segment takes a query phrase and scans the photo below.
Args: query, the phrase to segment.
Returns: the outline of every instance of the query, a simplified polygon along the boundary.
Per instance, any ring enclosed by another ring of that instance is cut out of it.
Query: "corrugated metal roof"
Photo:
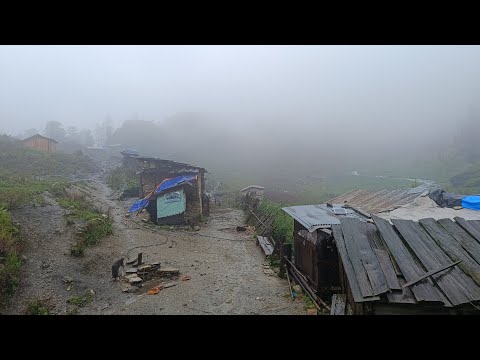
[[[335,206],[338,210],[334,212],[332,207],[322,204],[316,205],[306,205],[286,207],[281,209],[291,216],[306,228],[310,232],[320,228],[329,228],[333,224],[340,224],[339,217],[353,217],[360,218],[360,215],[352,209],[345,209]]]
[[[428,187],[420,186],[419,187],[407,189],[387,189],[375,191],[363,190],[356,190],[343,194],[328,201],[328,203],[333,203],[346,204],[365,212],[372,214],[390,211],[414,201],[420,196],[428,194]]]

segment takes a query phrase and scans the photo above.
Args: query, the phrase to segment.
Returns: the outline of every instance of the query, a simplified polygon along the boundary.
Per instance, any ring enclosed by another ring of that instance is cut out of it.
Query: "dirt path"
[[[28,300],[41,299],[48,301],[54,314],[68,314],[73,308],[66,301],[73,296],[82,296],[91,289],[94,293],[93,301],[78,309],[78,314],[305,314],[304,304],[300,301],[291,302],[287,282],[275,276],[269,276],[264,273],[262,265],[266,260],[251,236],[236,232],[235,227],[244,222],[241,210],[212,206],[212,213],[208,222],[197,232],[178,230],[172,231],[142,222],[137,217],[125,218],[126,210],[131,203],[114,200],[109,188],[99,178],[91,182],[91,197],[113,211],[114,233],[95,246],[87,249],[84,258],[74,258],[70,256],[69,249],[75,238],[75,226],[66,226],[65,211],[51,197],[47,197],[47,205],[40,207],[27,206],[14,212],[15,221],[19,221],[26,239],[25,259],[21,283],[5,314],[23,314]],[[147,286],[138,293],[125,293],[121,291],[123,282],[111,282],[111,266],[115,260],[123,256],[135,257],[140,250],[149,261],[160,261],[163,267],[177,267],[180,272],[191,276],[191,280],[180,283],[176,286],[162,290],[158,295],[146,295]],[[141,246],[147,247],[132,249]]]

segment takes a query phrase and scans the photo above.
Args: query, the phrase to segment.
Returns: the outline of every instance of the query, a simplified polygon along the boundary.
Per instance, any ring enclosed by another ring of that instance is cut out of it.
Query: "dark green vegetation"
[[[260,217],[268,215],[274,215],[274,220],[272,226],[274,228],[272,236],[276,241],[292,243],[293,241],[293,219],[287,214],[282,210],[283,205],[267,200],[262,201],[257,209],[258,216]]]
[[[92,302],[94,294],[92,290],[88,291],[87,291],[85,295],[79,296],[74,296],[68,299],[66,303],[79,307],[83,307],[91,302]]]
[[[4,209],[0,207],[0,306],[3,306],[8,297],[13,294],[19,282],[19,274],[22,261],[19,255],[21,248],[20,230],[13,222],[10,214]]]
[[[114,190],[118,191],[122,191],[122,195],[126,197],[134,197],[138,196],[139,192],[139,186],[138,177],[133,172],[133,174],[123,167],[117,167],[110,172],[107,177],[106,181],[109,186]]]
[[[58,204],[68,210],[67,217],[67,224],[72,224],[79,220],[84,226],[77,232],[78,238],[76,243],[71,247],[71,256],[83,256],[86,247],[95,245],[101,239],[113,233],[112,220],[109,214],[104,214],[101,208],[91,203],[81,188],[76,187],[75,189],[70,188],[66,188],[58,199]]]
[[[27,304],[26,312],[25,310],[26,315],[49,315],[50,313],[49,307],[42,301],[38,299],[30,301]]]

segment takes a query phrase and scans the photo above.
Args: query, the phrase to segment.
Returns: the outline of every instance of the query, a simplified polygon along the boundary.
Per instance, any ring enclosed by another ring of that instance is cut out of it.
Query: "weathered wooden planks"
[[[413,304],[417,303],[413,294],[409,287],[405,288],[402,288],[401,291],[397,290],[392,291],[391,293],[387,293],[387,298],[389,302],[394,303]],[[404,283],[405,285],[405,281],[402,277],[398,277],[398,281],[402,287]]]
[[[373,291],[373,295],[377,295],[385,293],[389,290],[385,276],[378,260],[370,245],[367,235],[367,231],[366,224],[358,219],[350,218],[341,218],[340,220],[348,255],[351,260],[364,297],[371,296],[370,287]]]
[[[477,241],[480,242],[480,226],[478,225],[473,221],[468,221],[464,219],[459,217],[455,217],[454,220],[464,229]]]
[[[402,241],[388,221],[373,215],[372,217],[384,241],[407,281],[411,281],[426,273],[416,262]],[[430,279],[426,279],[412,286],[411,289],[417,301],[439,301],[443,302],[447,305],[450,305],[449,301],[436,289]]]
[[[388,287],[393,290],[401,290],[401,287],[399,283],[392,263],[387,252],[383,250],[378,249],[374,249],[374,253],[375,253],[379,262],[383,273],[386,279]]]
[[[444,265],[450,264],[451,260],[436,243],[423,227],[418,223],[408,220],[392,220],[394,225],[428,271],[434,270]],[[475,300],[480,300],[480,289],[475,282],[457,267],[453,267],[441,274],[435,275],[432,277],[453,305],[458,305]]]
[[[366,301],[379,300],[379,297],[370,297],[364,298],[353,267],[352,263],[350,259],[346,248],[341,225],[332,225],[332,230],[335,240],[336,246],[341,258],[342,262],[343,268],[347,276],[353,298],[355,302],[361,302]]]
[[[258,242],[266,256],[270,256],[273,252],[273,247],[269,241],[268,240],[268,239],[262,236],[257,236]]]
[[[346,295],[344,294],[333,294],[332,299],[331,310],[330,315],[345,315],[346,303]]]
[[[432,218],[428,218],[426,219],[420,219],[419,222],[430,235],[448,256],[454,261],[461,261],[458,266],[474,280],[478,284],[480,284],[480,266],[467,252],[456,239],[449,234],[445,229]]]
[[[475,240],[469,233],[464,230],[461,226],[450,219],[441,219],[437,221],[450,235],[454,237],[467,252],[480,264],[480,243]]]

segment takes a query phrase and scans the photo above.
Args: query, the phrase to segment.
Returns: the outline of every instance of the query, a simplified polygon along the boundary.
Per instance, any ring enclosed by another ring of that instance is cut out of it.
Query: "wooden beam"
[[[420,281],[426,278],[436,274],[439,272],[443,271],[458,264],[462,262],[462,260],[460,260],[455,262],[437,269],[435,270],[430,271],[426,273],[422,276],[418,278],[403,285],[402,288],[405,288],[415,284]]]
[[[346,295],[344,294],[334,294],[332,297],[332,302],[330,315],[345,315],[346,301]]]
[[[289,275],[289,272],[287,267],[285,263],[285,265],[286,273],[289,286],[290,293],[292,298],[292,301],[295,300],[293,294],[291,283]]]

